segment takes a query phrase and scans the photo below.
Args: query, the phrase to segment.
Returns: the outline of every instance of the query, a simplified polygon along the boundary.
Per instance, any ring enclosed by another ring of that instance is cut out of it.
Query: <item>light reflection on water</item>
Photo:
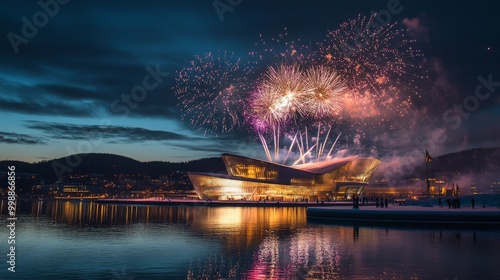
[[[484,279],[499,279],[500,268],[497,264],[500,257],[500,231],[436,229],[425,229],[370,227],[347,225],[307,224],[305,208],[198,207],[117,205],[64,201],[22,202],[16,231],[17,245],[17,274],[8,274],[6,265],[0,272],[0,279],[212,279],[220,278],[239,279]],[[6,214],[4,202],[0,202],[3,218]],[[5,241],[0,244],[2,251],[7,251],[7,245]],[[1,235],[7,230],[2,226]]]

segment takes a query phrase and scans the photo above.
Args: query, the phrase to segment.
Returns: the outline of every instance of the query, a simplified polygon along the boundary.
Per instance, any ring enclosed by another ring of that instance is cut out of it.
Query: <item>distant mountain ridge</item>
[[[429,171],[430,174],[441,173],[471,173],[500,172],[500,148],[478,148],[452,153],[434,157],[428,165]],[[424,176],[425,172],[425,166],[424,159],[422,159],[422,164],[416,168],[414,175],[419,176]]]
[[[8,160],[0,161],[0,170],[7,170],[7,166],[15,164],[17,173],[31,173],[38,174],[40,178],[49,179],[56,179],[57,177],[53,167],[55,163],[68,167],[72,171],[65,174],[102,174],[106,176],[111,176],[115,174],[137,174],[148,175],[154,178],[177,171],[212,172],[218,173],[226,170],[222,158],[218,157],[206,158],[184,162],[167,162],[161,161],[141,162],[131,158],[115,154],[95,153],[77,154],[52,160],[30,163],[19,161]],[[431,163],[429,163],[429,172],[432,174],[442,172],[450,172],[473,173],[500,171],[500,148],[478,148],[434,157]],[[413,176],[425,176],[425,163],[423,163],[415,169]]]
[[[65,174],[102,174],[106,176],[112,176],[115,174],[139,174],[148,175],[154,178],[177,171],[216,172],[225,171],[225,165],[220,157],[214,158],[206,158],[184,162],[165,162],[161,161],[141,162],[131,158],[115,154],[93,153],[87,154],[76,154],[56,159],[32,163],[8,160],[0,161],[0,170],[7,170],[7,166],[15,164],[17,173],[34,173],[39,175],[39,178],[50,179],[56,179],[57,176],[53,166],[64,166],[65,170],[70,170],[72,171]]]

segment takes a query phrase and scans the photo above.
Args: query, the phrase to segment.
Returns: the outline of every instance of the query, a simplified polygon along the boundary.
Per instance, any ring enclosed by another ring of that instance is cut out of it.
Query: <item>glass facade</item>
[[[310,193],[310,188],[303,186],[299,186],[285,185],[268,182],[261,182],[245,180],[234,178],[220,177],[214,174],[188,173],[194,187],[201,199],[226,200],[278,200],[287,201],[307,199]]]
[[[319,180],[323,183],[327,184],[337,182],[346,182],[355,183],[368,184],[370,180],[374,170],[380,165],[380,161],[373,159],[356,159],[331,172],[324,174],[318,176]]]
[[[231,155],[224,155],[223,158],[229,175],[237,177],[270,181],[277,182],[278,180],[278,170],[277,165],[270,163],[237,156]]]
[[[347,199],[354,195],[359,195],[369,181],[374,170],[380,165],[380,161],[376,159],[358,159],[354,157],[331,172],[320,174],[310,172],[291,167],[235,155],[223,154],[223,159],[227,169],[228,175],[204,173],[187,173],[200,199],[225,200],[281,200],[285,201],[308,200],[330,200]]]

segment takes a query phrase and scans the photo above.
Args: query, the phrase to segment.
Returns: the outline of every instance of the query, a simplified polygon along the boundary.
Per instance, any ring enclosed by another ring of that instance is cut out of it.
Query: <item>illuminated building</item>
[[[431,197],[435,197],[446,196],[447,194],[451,194],[448,192],[447,193],[447,189],[450,183],[453,185],[453,182],[448,180],[439,180],[434,178],[430,178],[430,179],[432,182],[430,189],[430,195]],[[455,195],[450,195],[453,196]]]
[[[356,156],[293,166],[287,166],[241,156],[223,153],[222,157],[227,170],[227,174],[203,173],[192,172],[188,173],[190,179],[200,199],[225,200],[282,200],[286,201],[303,200],[332,200],[347,199],[362,192],[369,181],[375,169],[382,163],[376,159],[360,159]]]
[[[90,193],[89,187],[87,185],[79,184],[65,184],[62,189],[62,193],[65,195],[81,195]]]
[[[476,184],[472,184],[470,187],[470,191],[472,195],[477,195],[478,193],[477,187]]]

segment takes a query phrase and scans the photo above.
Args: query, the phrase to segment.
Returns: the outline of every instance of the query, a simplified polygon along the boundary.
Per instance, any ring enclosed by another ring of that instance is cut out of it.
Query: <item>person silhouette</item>
[[[355,196],[354,195],[352,199],[353,201],[353,209],[359,209],[359,201],[357,197]]]
[[[359,227],[355,225],[353,228],[353,236],[354,240],[357,240],[359,237]]]
[[[471,200],[471,204],[473,210],[475,207],[475,199],[473,198]]]

